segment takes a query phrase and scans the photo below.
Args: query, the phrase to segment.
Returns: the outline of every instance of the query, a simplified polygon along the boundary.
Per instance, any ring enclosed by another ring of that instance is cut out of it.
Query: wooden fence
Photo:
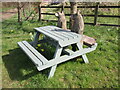
[[[85,24],[96,25],[110,26],[113,26],[120,27],[120,25],[110,24],[98,24],[97,21],[98,17],[107,17],[118,18],[119,20],[120,16],[120,15],[98,15],[98,12],[99,8],[118,8],[119,10],[120,6],[99,6],[99,4],[96,4],[96,6],[78,6],[78,8],[94,8],[95,9],[94,12],[95,10],[94,15],[86,15],[86,14],[82,16],[89,17],[94,17],[94,22],[93,23],[89,23],[85,22]],[[60,9],[64,10],[64,8],[70,8],[70,6],[41,6],[37,7],[39,8],[39,22],[40,20],[45,21],[46,21],[50,22],[48,21],[57,22],[57,20],[49,20],[41,19],[41,15],[56,15],[53,13],[41,13],[41,9],[44,8],[62,8]],[[70,14],[65,14],[65,16],[70,16]],[[69,22],[68,21],[68,23],[69,23]]]

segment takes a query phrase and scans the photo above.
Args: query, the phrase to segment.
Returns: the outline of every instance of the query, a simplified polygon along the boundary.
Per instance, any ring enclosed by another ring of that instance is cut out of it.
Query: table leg
[[[62,52],[63,47],[62,49],[59,45],[57,45],[56,50],[54,56],[55,59],[59,58]],[[54,75],[57,65],[53,65],[55,66],[52,66],[49,74],[48,79],[54,76]]]
[[[85,63],[89,63],[88,59],[85,53],[84,55],[83,53],[82,57]],[[77,43],[77,46],[79,50],[82,50],[83,49],[82,44],[79,43],[81,42]]]
[[[85,53],[84,55],[83,53],[82,57],[85,63],[89,63],[88,59]]]
[[[33,47],[37,47],[35,46],[37,45],[40,33],[38,32],[37,31],[34,37],[33,43]]]

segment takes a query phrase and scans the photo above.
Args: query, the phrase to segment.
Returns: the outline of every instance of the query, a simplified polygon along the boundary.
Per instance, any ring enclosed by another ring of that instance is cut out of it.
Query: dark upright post
[[[94,25],[98,25],[97,24],[98,12],[99,7],[99,3],[96,4],[95,12],[94,21]]]

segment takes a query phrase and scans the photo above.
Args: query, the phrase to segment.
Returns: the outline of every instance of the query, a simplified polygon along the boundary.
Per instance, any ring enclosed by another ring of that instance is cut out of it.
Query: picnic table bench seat
[[[45,27],[41,27],[35,28],[35,31],[36,33],[33,41],[28,43],[29,42],[25,41],[18,42],[18,44],[20,47],[28,56],[34,63],[39,71],[43,70],[47,68],[51,67],[50,74],[49,72],[49,76],[48,78],[52,77],[54,75],[57,65],[58,64],[62,63],[77,57],[81,55],[85,63],[89,63],[88,59],[87,58],[86,53],[88,53],[95,50],[97,46],[97,43],[96,43],[90,47],[86,48],[83,48],[82,43],[81,45],[80,41],[82,38],[82,36],[76,33],[72,32],[69,30],[67,31],[55,26],[43,26]],[[53,59],[49,60],[48,60],[35,49],[37,48],[35,48],[40,40],[39,41],[40,37],[39,39],[40,34],[46,35],[45,36],[45,38],[41,39],[44,41],[48,41],[54,44],[55,44],[56,48],[56,49]],[[67,48],[64,48],[70,45],[73,45],[71,44],[76,44],[78,48],[78,50],[77,51],[73,51]],[[68,53],[70,54],[61,55],[62,51],[64,51]]]
[[[26,41],[20,41],[22,42],[18,42],[18,44],[22,50],[26,53],[36,66],[38,67],[42,65],[47,63],[49,61],[42,55],[33,47]]]

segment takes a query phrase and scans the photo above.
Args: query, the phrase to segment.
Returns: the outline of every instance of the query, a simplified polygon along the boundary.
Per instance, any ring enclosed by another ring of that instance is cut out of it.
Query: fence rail
[[[62,8],[63,6],[41,6],[41,8]],[[99,8],[120,8],[120,6],[99,6]],[[96,6],[78,6],[78,8],[96,8]],[[66,8],[70,8],[70,6],[64,6],[65,9]]]
[[[90,14],[86,15],[88,14],[83,14],[83,17],[94,17],[94,22],[92,23],[87,23],[87,22],[84,24],[97,25],[109,26],[113,26],[120,27],[120,25],[110,24],[101,24],[97,23],[97,19],[100,17],[105,17],[118,18],[119,20],[120,16],[120,15],[98,15],[98,12],[99,8],[120,8],[120,6],[99,6],[98,2],[96,5],[97,6],[78,6],[78,8],[94,8],[95,10],[94,15]],[[63,6],[40,6],[40,9],[43,8],[61,8],[63,11],[65,7],[66,8],[70,8],[70,6],[64,6],[64,7],[63,9]],[[38,11],[40,11],[40,16],[43,15],[55,15],[55,13],[41,13],[41,10]],[[50,22],[48,21],[58,22],[55,20],[51,20],[39,19],[43,21],[47,21]],[[72,14],[65,14],[65,16],[69,16]],[[68,21],[68,23],[69,23],[69,22]]]
[[[116,15],[98,15],[98,17],[111,17],[120,18],[120,16]],[[55,13],[42,13],[40,14],[47,15],[55,15]],[[85,14],[81,16],[84,16],[82,17],[87,16],[94,17],[96,15],[92,15],[88,14],[89,15]],[[72,14],[65,14],[65,16],[70,16]]]
[[[110,24],[98,24],[96,25],[107,26],[113,26],[120,27],[120,25]],[[49,20],[41,19],[41,21],[53,22],[57,22],[57,20]],[[88,23],[86,22],[83,24],[94,25],[94,23]],[[69,23],[69,21],[66,22]]]

